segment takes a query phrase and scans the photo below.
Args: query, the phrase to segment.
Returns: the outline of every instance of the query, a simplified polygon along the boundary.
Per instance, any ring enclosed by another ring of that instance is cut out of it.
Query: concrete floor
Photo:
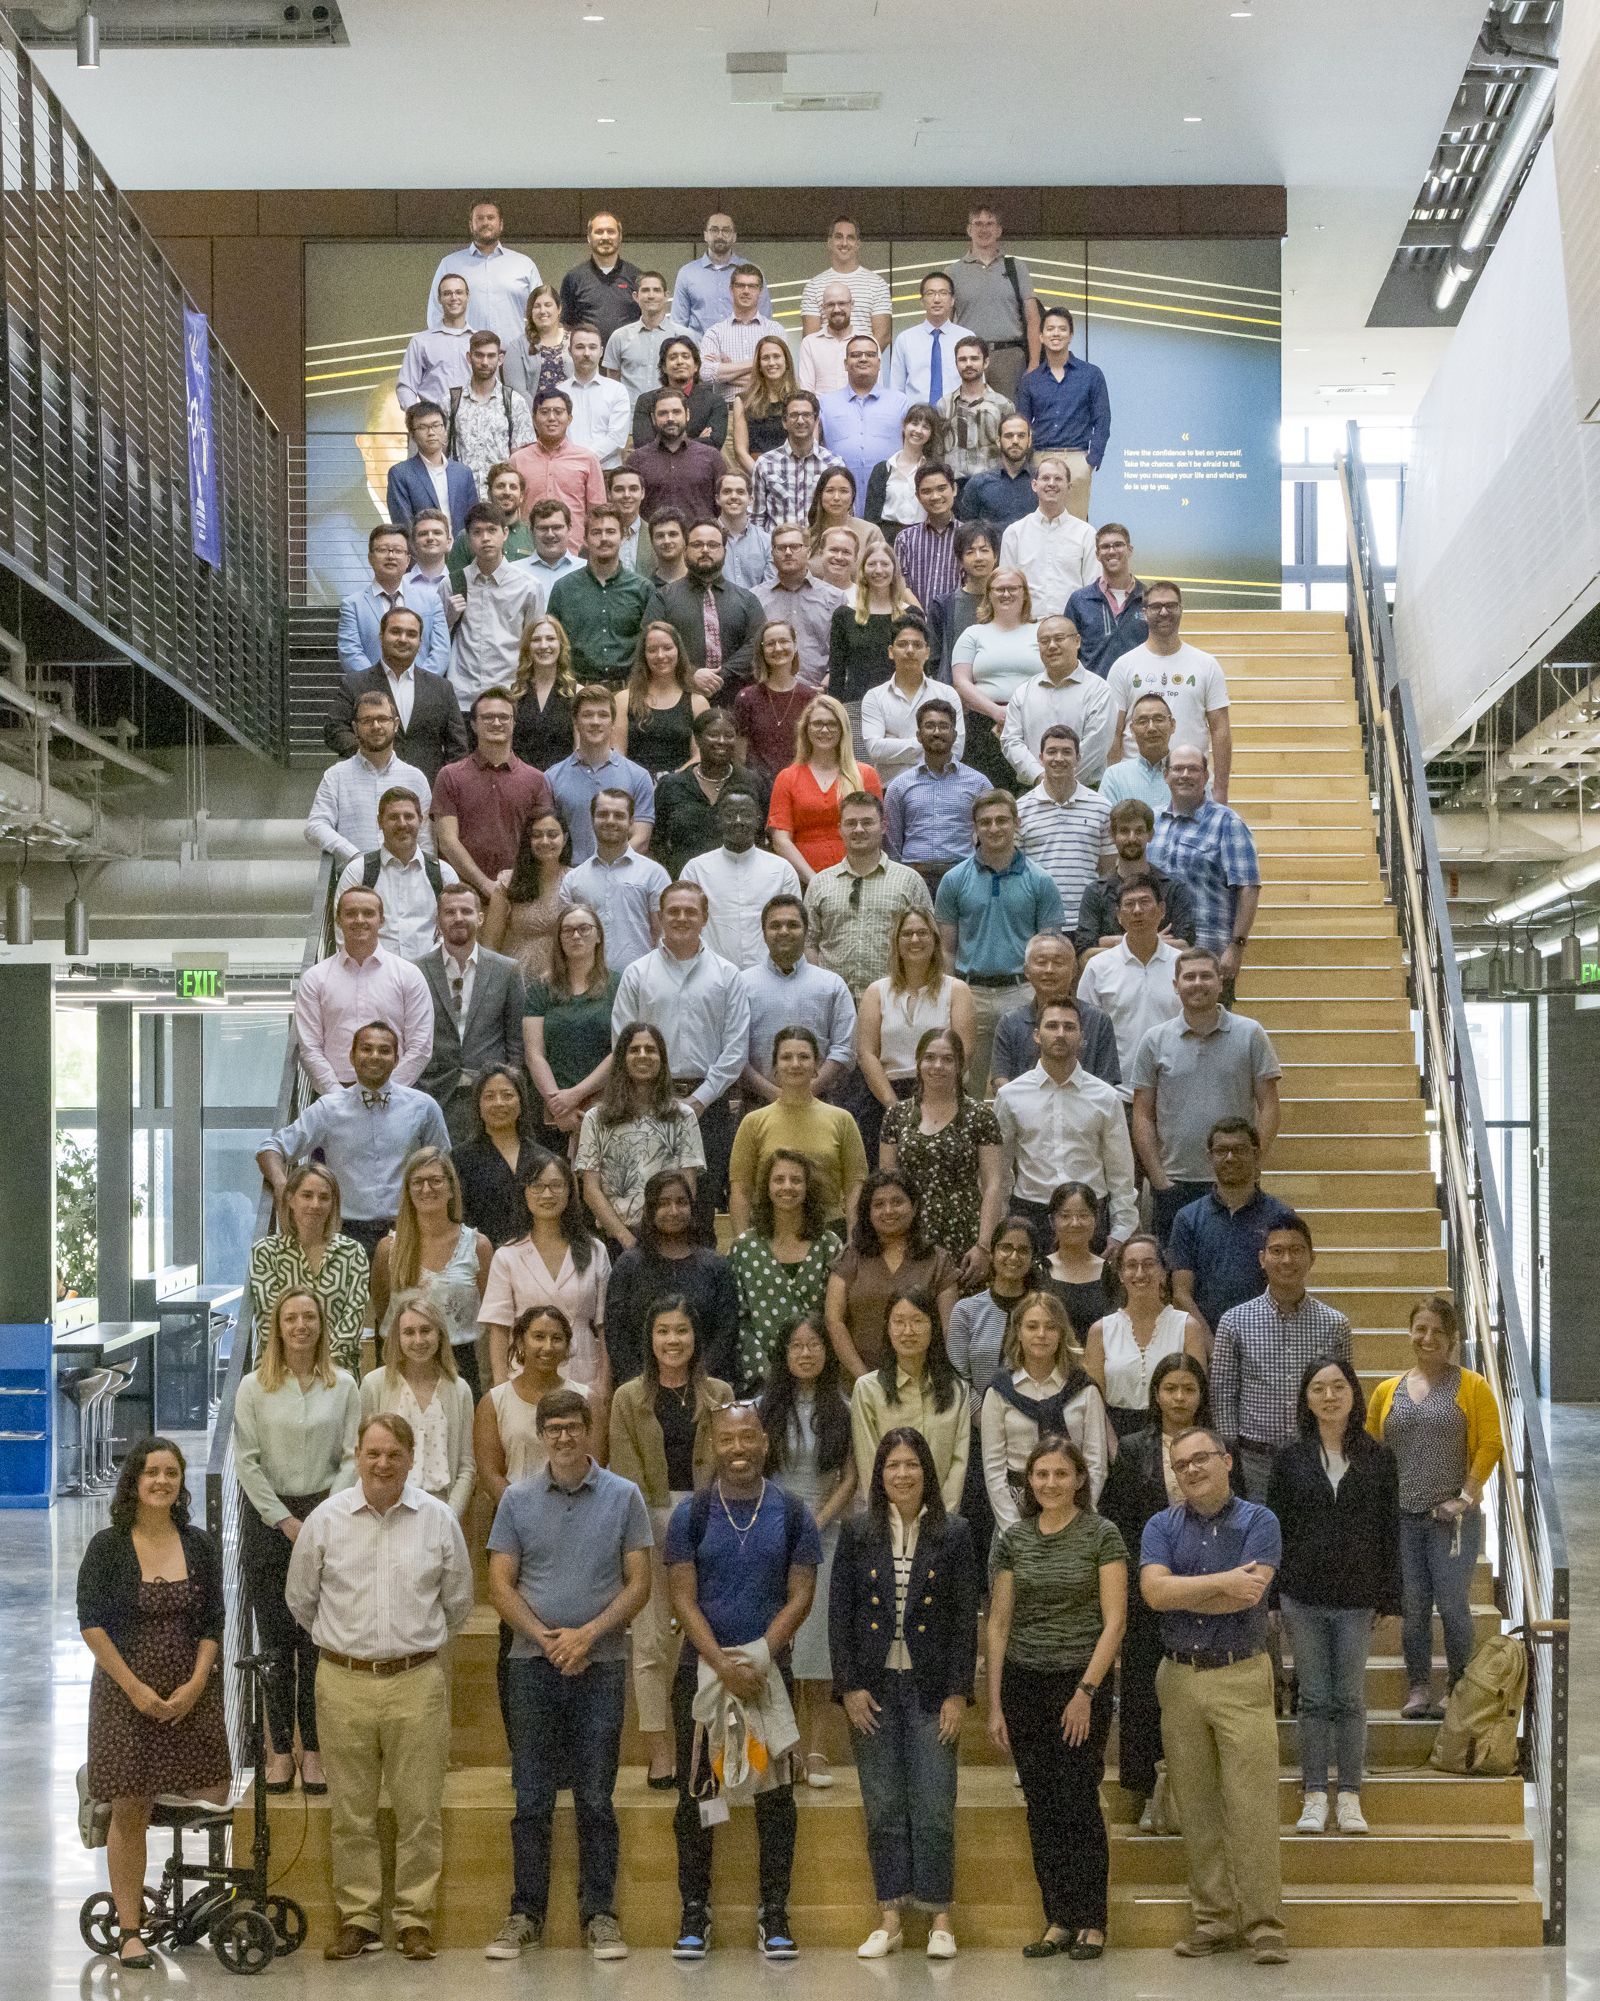
[[[84,1754],[90,1660],[77,1635],[73,1587],[81,1548],[105,1517],[104,1502],[65,1501],[47,1514],[0,1514],[0,1901],[9,1921],[0,1966],[0,2001],[45,2001],[45,1997],[272,1994],[312,2001],[339,1993],[399,2001],[466,1992],[527,1994],[535,1983],[548,2001],[580,2001],[621,1991],[648,1998],[691,1991],[709,2001],[745,2001],[751,1982],[814,1995],[839,1977],[857,1994],[887,2001],[934,1992],[946,2001],[991,2001],[998,1980],[1016,1994],[1056,1995],[1066,1986],[1096,2001],[1181,1995],[1199,2001],[1235,2001],[1242,1985],[1251,1995],[1337,2001],[1457,2001],[1474,1989],[1502,2001],[1542,2001],[1590,1991],[1600,1980],[1600,1661],[1590,1612],[1600,1595],[1600,1408],[1565,1408],[1552,1413],[1551,1432],[1572,1563],[1573,1607],[1569,1945],[1567,1953],[1369,1950],[1356,1956],[1307,1951],[1282,1969],[1256,1971],[1236,1960],[1191,1964],[1154,1952],[1115,1952],[1095,1966],[1028,1965],[1012,1954],[971,1952],[938,1969],[911,1955],[868,1968],[843,1953],[811,1953],[789,1968],[762,1969],[749,1951],[729,1945],[698,1968],[677,1967],[664,1953],[638,1953],[627,1963],[598,1968],[577,1952],[527,1956],[520,1968],[487,1964],[477,1953],[449,1953],[430,1966],[409,1967],[393,1955],[332,1967],[308,1951],[275,1965],[243,1991],[205,1950],[188,1950],[146,1974],[126,1974],[86,1953],[77,1932],[81,1899],[105,1883],[103,1855],[85,1852],[77,1838],[74,1779]]]

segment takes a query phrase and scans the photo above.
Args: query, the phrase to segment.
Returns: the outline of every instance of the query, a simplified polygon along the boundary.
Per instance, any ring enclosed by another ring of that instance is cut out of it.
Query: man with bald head
[[[800,343],[796,365],[797,381],[801,387],[821,396],[843,388],[846,384],[846,351],[853,328],[853,299],[849,286],[840,280],[832,280],[824,286],[821,296],[821,325],[817,331],[807,334]]]
[[[736,226],[732,215],[719,210],[708,217],[702,236],[706,254],[682,266],[676,274],[670,310],[672,319],[698,341],[708,328],[731,315],[731,276],[738,261]],[[763,284],[757,308],[762,315],[771,315],[771,296]]]

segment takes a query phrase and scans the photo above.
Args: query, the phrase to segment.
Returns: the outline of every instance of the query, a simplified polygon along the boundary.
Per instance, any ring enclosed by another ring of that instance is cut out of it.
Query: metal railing
[[[222,1553],[227,1625],[223,1650],[226,1718],[236,1772],[255,1765],[256,1746],[248,1731],[250,1688],[232,1664],[252,1650],[249,1602],[242,1571],[240,1513],[243,1502],[236,1475],[234,1448],[234,1412],[238,1387],[253,1363],[257,1335],[253,1301],[247,1285],[236,1323],[210,1444],[206,1473],[206,1527]],[[333,857],[324,855],[320,865],[301,963],[302,973],[332,948]],[[310,1097],[309,1082],[301,1066],[295,1026],[291,1017],[274,1118],[274,1131],[292,1122]],[[269,1234],[277,1227],[271,1195],[264,1189],[256,1212],[253,1240]]]
[[[344,598],[372,581],[365,546],[370,530],[387,516],[388,471],[410,453],[410,441],[403,431],[349,433],[312,431],[288,442],[286,454],[287,602],[292,607],[335,607]]]
[[[1522,1736],[1524,1774],[1532,1789],[1546,1875],[1545,1942],[1565,1943],[1567,1918],[1567,1779],[1569,1678],[1569,1577],[1567,1551],[1530,1356],[1515,1289],[1510,1241],[1496,1185],[1429,801],[1421,740],[1409,685],[1400,674],[1386,594],[1380,576],[1357,426],[1352,422],[1340,467],[1349,554],[1349,631],[1381,856],[1408,958],[1413,1006],[1420,1017],[1423,1090],[1437,1117],[1450,1285],[1471,1360],[1494,1387],[1505,1435],[1505,1452],[1493,1499],[1498,1547],[1497,1584],[1501,1611],[1527,1644],[1529,1673]]]
[[[279,755],[283,729],[281,609],[284,597],[284,459],[279,432],[214,334],[208,340],[222,563],[215,569],[192,553],[183,316],[190,301],[174,271],[0,16],[0,563],[146,670],[171,685],[230,735],[269,756]]]

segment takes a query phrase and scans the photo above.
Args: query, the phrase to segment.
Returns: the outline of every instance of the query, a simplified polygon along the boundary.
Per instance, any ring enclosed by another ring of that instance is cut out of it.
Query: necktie
[[[931,345],[929,402],[936,408],[943,394],[943,374],[941,342],[942,328],[934,328],[931,335]]]
[[[387,1089],[375,1090],[363,1089],[362,1098],[364,1106],[368,1108],[388,1108],[390,1094]]]
[[[722,664],[722,637],[720,627],[720,617],[713,589],[708,587],[703,593],[703,613],[705,648],[705,664],[708,669],[720,673]]]

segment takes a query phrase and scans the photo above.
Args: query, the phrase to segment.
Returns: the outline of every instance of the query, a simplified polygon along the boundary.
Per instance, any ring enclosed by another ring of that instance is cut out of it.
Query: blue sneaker
[[[798,1948],[791,1934],[786,1912],[779,1908],[769,1912],[763,1909],[758,1918],[758,1948],[765,1960],[777,1962],[792,1961],[798,1957]]]
[[[704,1959],[708,1951],[711,1937],[711,1915],[708,1908],[702,1905],[685,1905],[683,1912],[680,1933],[671,1951],[671,1957],[681,1961],[696,1961]]]

